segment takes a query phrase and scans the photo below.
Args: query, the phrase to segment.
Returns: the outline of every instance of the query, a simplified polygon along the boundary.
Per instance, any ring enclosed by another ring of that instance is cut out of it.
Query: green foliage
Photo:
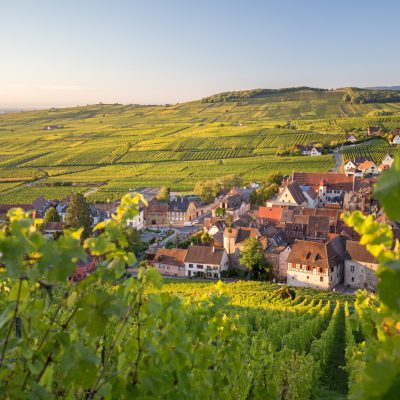
[[[170,189],[166,187],[161,187],[156,197],[158,201],[167,202],[169,202],[170,198]]]
[[[242,251],[241,250],[240,263],[242,264],[257,278],[262,275],[264,278],[269,276],[270,269],[266,261],[262,245],[256,238],[248,238],[245,242]]]
[[[242,180],[239,176],[235,175],[227,175],[221,177],[214,180],[201,181],[196,183],[194,189],[194,193],[200,196],[203,202],[210,203],[214,201],[219,191],[223,189],[230,189],[236,186],[240,186],[242,184]]]
[[[383,204],[385,211],[389,218],[395,221],[400,221],[400,209],[398,205],[400,204],[400,154],[397,154],[390,170],[383,172],[379,180],[379,183],[373,195]]]
[[[87,238],[90,233],[93,221],[91,215],[89,206],[85,198],[82,194],[78,193],[74,193],[71,197],[71,199],[67,210],[65,222],[67,227],[74,228],[83,228],[82,235],[83,238]]]
[[[54,207],[49,207],[51,208],[47,209],[44,217],[44,223],[49,222],[60,222],[61,220],[60,216],[57,211]]]
[[[347,88],[346,93],[344,100],[353,103],[362,103],[360,104],[369,103],[383,103],[400,102],[400,95],[399,91],[395,90],[378,90],[355,88]]]
[[[376,222],[373,216],[365,216],[359,212],[355,212],[351,215],[344,215],[345,222],[354,228],[361,235],[361,243],[365,244],[367,249],[379,262],[378,274],[378,296],[364,292],[358,294],[355,306],[358,318],[354,323],[360,326],[364,341],[360,344],[356,344],[353,332],[357,330],[348,321],[347,326],[346,340],[347,344],[346,357],[350,368],[357,368],[356,372],[350,375],[350,399],[397,398],[400,373],[399,355],[400,343],[400,249],[398,241],[394,240],[392,228],[388,225]],[[399,157],[395,161],[394,169],[379,179],[375,195],[380,199],[388,216],[394,219],[398,218],[399,214],[397,209],[399,190],[398,179]]]
[[[135,253],[133,254],[138,255],[143,249],[143,245],[139,232],[134,228],[129,226],[127,227],[126,228],[126,233],[125,231],[127,241],[127,245],[126,249],[130,252]]]
[[[323,91],[326,89],[320,89],[303,86],[304,87],[298,87],[275,89],[260,89],[237,91],[225,92],[213,95],[202,99],[202,103],[213,103],[224,102],[237,101],[254,98],[271,95],[272,94],[282,94],[294,92],[307,90],[312,91]]]

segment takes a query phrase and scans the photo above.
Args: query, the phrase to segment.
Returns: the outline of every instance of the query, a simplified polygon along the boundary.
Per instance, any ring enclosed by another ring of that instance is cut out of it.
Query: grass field
[[[333,156],[284,158],[275,156],[278,145],[288,147],[296,144],[325,143],[343,140],[346,133],[352,131],[360,132],[372,125],[390,129],[400,125],[400,104],[349,104],[342,101],[343,93],[339,91],[299,91],[283,95],[275,94],[239,102],[205,103],[198,101],[167,106],[109,105],[96,105],[71,108],[24,112],[0,115],[0,202],[14,202],[15,198],[30,198],[43,190],[46,196],[64,196],[69,186],[44,187],[35,185],[52,184],[63,182],[78,183],[81,187],[70,186],[71,191],[102,184],[99,196],[107,196],[106,192],[117,192],[138,187],[168,185],[174,190],[191,190],[196,181],[234,173],[241,175],[245,181],[262,180],[272,171],[325,171],[334,166]],[[371,110],[389,109],[394,115],[371,118],[366,116]],[[61,125],[62,129],[42,130],[46,125]],[[18,190],[13,189],[14,185],[23,185]],[[23,186],[32,181],[33,186]]]

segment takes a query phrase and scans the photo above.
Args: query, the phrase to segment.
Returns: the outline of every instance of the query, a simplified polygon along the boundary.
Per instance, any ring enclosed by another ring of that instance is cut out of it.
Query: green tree
[[[169,202],[170,200],[170,189],[166,187],[161,187],[159,192],[158,193],[156,197],[157,200],[163,202]]]
[[[283,174],[280,172],[274,172],[276,173],[272,173],[268,176],[267,181],[269,184],[273,184],[274,183],[278,185],[280,185],[283,179]]]
[[[224,220],[225,224],[228,228],[230,230],[232,229],[233,223],[233,218],[232,214],[228,213],[225,216]]]
[[[226,209],[222,207],[217,207],[215,210],[215,215],[218,217],[224,217],[226,213]]]
[[[44,223],[49,222],[60,222],[61,220],[60,216],[57,211],[54,207],[49,207],[51,208],[47,209],[44,217]]]
[[[262,245],[256,238],[248,238],[245,242],[240,257],[240,263],[244,265],[248,270],[252,276],[256,279],[270,272],[267,264]]]
[[[126,249],[136,255],[142,250],[143,246],[138,230],[132,227],[128,226],[125,233],[128,245],[127,245]]]
[[[202,201],[206,203],[212,203],[214,200],[216,195],[216,191],[214,183],[211,181],[207,181],[205,182],[197,182],[194,189],[194,193],[200,196]]]
[[[83,194],[79,193],[74,193],[72,196],[67,210],[65,223],[67,227],[76,228],[83,228],[82,238],[84,239],[88,237],[91,231],[91,227],[93,223],[89,206]]]
[[[211,242],[211,237],[207,232],[203,232],[200,237],[201,243],[207,245]]]

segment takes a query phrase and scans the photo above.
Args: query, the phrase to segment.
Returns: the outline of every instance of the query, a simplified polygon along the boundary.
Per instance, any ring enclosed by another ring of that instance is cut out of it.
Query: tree
[[[135,228],[128,226],[125,231],[126,236],[128,245],[126,248],[129,251],[135,254],[136,256],[141,251],[143,244],[141,240],[139,232]]]
[[[76,228],[83,228],[82,239],[89,237],[91,231],[91,227],[93,223],[89,206],[84,196],[80,193],[74,193],[71,198],[67,211],[66,218],[65,222],[67,227]]]
[[[161,188],[156,197],[157,200],[163,202],[169,202],[170,200],[170,189],[166,187],[161,187]]]
[[[248,270],[252,276],[256,279],[262,275],[268,275],[270,271],[269,270],[265,257],[262,245],[256,238],[248,238],[245,242],[243,248],[241,252],[240,261]]]
[[[274,172],[276,173],[272,173],[268,176],[267,181],[270,184],[274,183],[278,185],[280,185],[283,179],[283,174],[280,172]]]
[[[207,245],[211,242],[211,237],[207,232],[203,232],[200,237],[201,243]]]
[[[222,207],[217,207],[215,210],[215,215],[218,217],[224,217],[226,213],[226,209]]]
[[[229,231],[231,231],[233,224],[233,218],[232,214],[228,213],[225,216],[225,217],[224,221],[226,226],[228,226]]]
[[[54,207],[50,207],[52,208],[47,209],[44,217],[44,223],[49,222],[60,222],[61,220],[60,216],[57,211]]]
[[[195,194],[199,195],[200,196],[202,201],[206,203],[212,203],[214,200],[216,196],[216,192],[214,184],[212,181],[207,181],[203,182],[197,182],[194,189]]]

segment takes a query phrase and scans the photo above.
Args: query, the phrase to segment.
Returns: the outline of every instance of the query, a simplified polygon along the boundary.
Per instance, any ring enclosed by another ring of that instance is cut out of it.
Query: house
[[[139,206],[137,215],[136,215],[131,219],[127,219],[126,224],[127,222],[127,226],[129,226],[139,231],[140,230],[144,229],[145,225],[144,211],[144,207],[143,206]]]
[[[185,265],[185,276],[190,277],[198,277],[220,279],[222,271],[228,270],[229,266],[228,256],[224,248],[217,248],[213,246],[200,246],[190,245],[189,247],[184,261]]]
[[[386,164],[381,163],[378,167],[378,169],[380,173],[386,170],[389,170],[390,168],[390,166]]]
[[[371,202],[369,193],[355,192],[348,192],[344,194],[343,205],[343,209],[350,212],[358,210],[364,213],[370,213],[371,207]]]
[[[44,236],[45,236],[51,239],[55,238],[55,237],[63,232],[64,224],[63,222],[57,222],[49,221],[44,224],[43,230]]]
[[[70,278],[71,280],[76,281],[80,281],[87,277],[92,272],[93,272],[96,267],[97,263],[97,258],[95,257],[88,257],[88,261],[84,262],[80,260],[77,263],[76,269]]]
[[[152,263],[159,272],[163,275],[169,276],[184,277],[185,275],[185,260],[187,253],[187,249],[180,249],[176,248],[172,249],[165,249],[159,248],[156,252],[155,256],[151,263]]]
[[[392,164],[394,160],[392,156],[388,154],[382,159],[382,164],[386,165],[390,167],[391,167]]]
[[[345,139],[347,142],[356,143],[357,141],[356,137],[352,134],[349,134],[348,136],[347,134]]]
[[[301,152],[302,155],[317,156],[322,155],[322,153],[321,149],[316,147],[313,145],[301,146],[303,145],[298,145],[297,147]]]
[[[306,206],[307,202],[307,198],[304,195],[302,190],[299,185],[296,181],[293,181],[284,189],[280,195],[278,200],[282,203],[291,204],[301,206]]]
[[[322,155],[322,151],[318,148],[317,148],[314,146],[313,146],[310,151],[310,156],[318,156]]]
[[[314,208],[318,206],[318,194],[312,187],[302,186],[301,188],[303,192],[304,197],[306,198],[307,202],[306,206],[309,208]]]
[[[145,209],[144,217],[146,222],[146,226],[168,226],[168,211],[169,207],[168,203],[159,201],[154,197],[148,204],[148,205]]]
[[[275,224],[279,223],[282,215],[282,210],[283,210],[282,206],[276,205],[272,205],[271,207],[261,206],[258,209],[258,220],[259,224],[266,224],[271,223]]]
[[[346,162],[344,166],[344,170],[345,172],[349,171],[354,170],[357,168],[357,165],[354,161],[350,160]]]
[[[396,145],[400,145],[400,135],[397,134],[397,136],[396,134],[392,140],[392,144]]]
[[[56,206],[56,210],[60,217],[62,222],[65,222],[66,217],[68,208],[68,203],[66,202],[61,202]]]
[[[362,172],[363,176],[367,176],[376,175],[380,172],[379,171],[376,165],[373,161],[368,160],[358,165],[358,169]]]
[[[102,221],[109,220],[115,212],[116,210],[116,204],[112,203],[95,203],[93,206],[97,209]]]
[[[292,182],[296,182],[300,187],[312,187],[318,194],[318,207],[325,207],[326,204],[331,203],[340,203],[345,192],[353,191],[355,183],[357,182],[355,177],[347,175],[343,173],[315,173],[311,172],[307,173],[299,172],[294,172],[292,176]]]
[[[351,287],[371,290],[375,290],[377,285],[378,280],[376,273],[378,266],[378,262],[367,250],[363,245],[356,241],[347,240],[346,243],[346,257],[344,267],[344,284]]]
[[[170,202],[168,209],[168,223],[172,225],[184,225],[185,222],[189,222],[194,220],[200,216],[202,212],[198,202],[191,201],[187,198],[183,197],[176,197],[176,199]]]
[[[341,236],[337,236],[326,243],[322,243],[298,240],[293,245],[290,253],[287,259],[287,284],[294,286],[301,286],[318,288],[323,289],[331,289],[343,280],[343,267],[345,252]]]
[[[235,254],[239,254],[244,245],[245,241],[249,238],[253,238],[260,239],[261,235],[257,228],[245,228],[239,227],[241,228],[225,228],[223,233],[224,243],[224,247],[228,255]]]
[[[203,225],[203,229],[204,231],[212,236],[219,232],[223,231],[224,227],[224,222],[222,218],[220,217],[206,217],[208,218],[204,218]]]
[[[380,127],[375,126],[371,126],[367,128],[367,134],[368,136],[372,136],[378,134],[380,131]]]
[[[250,203],[243,199],[243,197],[239,194],[232,194],[234,195],[229,195],[224,198],[220,201],[219,208],[224,209],[226,214],[231,214],[234,220],[246,214],[250,211]],[[214,215],[216,209],[213,209],[213,215]]]

